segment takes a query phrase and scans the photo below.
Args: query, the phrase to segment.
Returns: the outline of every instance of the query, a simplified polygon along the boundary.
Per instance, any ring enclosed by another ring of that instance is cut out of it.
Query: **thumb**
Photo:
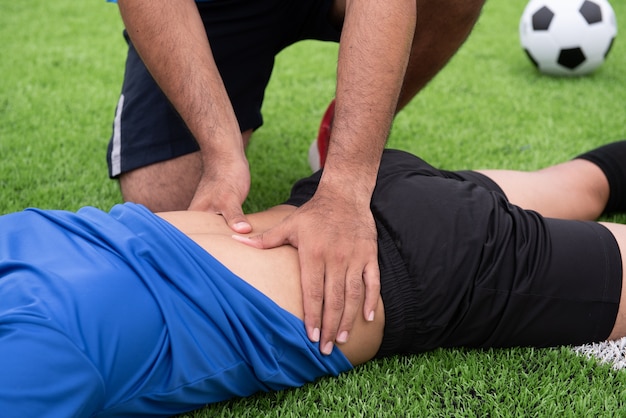
[[[286,244],[290,244],[290,241],[284,227],[280,224],[262,233],[252,236],[246,237],[235,235],[232,237],[236,240],[250,246],[261,249],[266,249],[275,248]]]

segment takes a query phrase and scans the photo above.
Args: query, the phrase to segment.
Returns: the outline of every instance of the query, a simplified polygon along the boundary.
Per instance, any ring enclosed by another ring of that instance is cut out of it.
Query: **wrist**
[[[364,205],[369,207],[372,195],[376,182],[377,169],[371,172],[371,167],[364,168],[358,165],[350,168],[343,167],[339,169],[331,167],[325,166],[323,173],[318,186],[318,192],[327,195],[331,198],[342,197],[355,202],[358,205]]]

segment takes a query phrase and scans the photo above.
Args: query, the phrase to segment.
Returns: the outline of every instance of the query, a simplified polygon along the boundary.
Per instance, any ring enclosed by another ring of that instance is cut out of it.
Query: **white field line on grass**
[[[614,369],[618,370],[626,368],[626,337],[625,337],[615,341],[609,341],[578,346],[573,348],[574,352],[584,355],[590,358],[594,358],[603,363],[611,364]]]

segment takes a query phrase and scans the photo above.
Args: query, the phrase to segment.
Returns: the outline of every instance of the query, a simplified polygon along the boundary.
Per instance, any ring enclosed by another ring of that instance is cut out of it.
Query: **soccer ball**
[[[577,76],[591,73],[605,61],[617,34],[617,24],[614,12],[607,0],[531,0],[527,5],[521,17],[519,28],[521,45],[532,62],[541,72],[552,75]]]

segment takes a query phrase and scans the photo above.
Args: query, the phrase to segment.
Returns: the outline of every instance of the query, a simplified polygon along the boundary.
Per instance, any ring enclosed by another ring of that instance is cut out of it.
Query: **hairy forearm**
[[[212,154],[224,152],[242,147],[240,131],[234,113],[212,55],[210,46],[194,0],[118,0],[120,12],[133,44],[153,77],[181,116],[203,149],[211,148]]]
[[[415,0],[395,0],[383,2],[375,0],[352,0],[347,2],[346,12],[339,52],[335,117],[325,170],[325,179],[342,178],[356,188],[362,188],[362,193],[369,196],[374,186],[381,155],[391,127],[410,52],[416,20]]]

